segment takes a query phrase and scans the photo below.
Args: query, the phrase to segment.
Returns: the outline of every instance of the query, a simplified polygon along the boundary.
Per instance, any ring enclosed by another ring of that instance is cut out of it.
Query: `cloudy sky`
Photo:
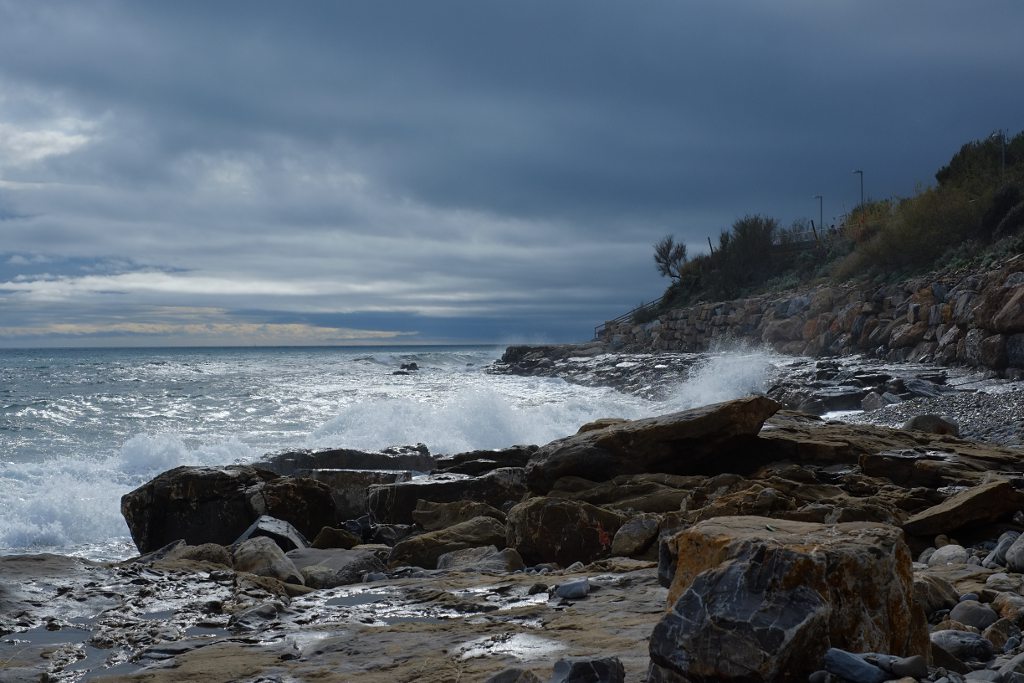
[[[858,167],[869,197],[905,196],[924,183],[964,142],[1024,126],[1024,4],[1017,0],[722,1],[646,0],[303,2],[218,1],[32,2],[0,0],[0,346],[215,344],[306,344],[569,341],[588,339],[595,324],[659,295],[665,284],[655,272],[650,245],[672,232],[694,253],[745,213],[766,213],[785,223],[818,216],[817,194],[823,194],[826,221],[836,220],[859,200]]]

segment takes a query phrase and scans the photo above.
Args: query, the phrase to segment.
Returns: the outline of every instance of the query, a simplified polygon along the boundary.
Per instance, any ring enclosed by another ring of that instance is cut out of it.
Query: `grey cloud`
[[[0,122],[23,134],[49,130],[83,131],[87,144],[16,164],[0,162],[0,215],[8,254],[124,261],[133,269],[251,281],[327,283],[322,294],[277,296],[154,293],[88,294],[89,305],[184,305],[193,301],[233,309],[294,311],[457,310],[460,299],[467,316],[561,305],[566,312],[593,306],[607,317],[657,294],[661,286],[650,261],[650,243],[673,231],[695,251],[740,215],[764,211],[783,221],[818,215],[814,194],[825,194],[827,221],[858,200],[854,168],[863,168],[869,196],[910,193],[967,140],[1016,123],[1024,58],[1017,35],[1024,9],[1010,0],[978,7],[952,2],[674,2],[377,3],[175,2],[21,3],[0,1]]]

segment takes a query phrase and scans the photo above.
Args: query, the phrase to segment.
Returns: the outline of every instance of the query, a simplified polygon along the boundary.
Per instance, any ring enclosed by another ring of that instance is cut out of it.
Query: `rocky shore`
[[[548,444],[439,456],[418,445],[370,453],[344,449],[274,454],[255,464],[171,469],[124,497],[121,507],[141,556],[111,565],[51,555],[0,558],[0,681],[281,681],[304,680],[429,681],[1024,681],[1024,472],[1015,384],[947,368],[788,358],[764,394],[636,421],[604,419]],[[611,383],[636,392],[677,382],[697,361],[691,356],[622,356],[596,346],[509,351],[494,372],[562,373],[574,381]],[[858,420],[897,423],[902,428],[828,419],[832,412],[875,405]],[[946,413],[952,422],[927,417],[926,412]]]

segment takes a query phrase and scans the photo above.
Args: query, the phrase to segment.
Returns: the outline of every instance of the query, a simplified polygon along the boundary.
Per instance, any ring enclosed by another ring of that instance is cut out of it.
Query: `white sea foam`
[[[542,444],[573,433],[583,424],[601,417],[636,418],[649,413],[651,408],[647,402],[603,389],[573,387],[564,390],[557,400],[544,400],[544,394],[517,399],[494,390],[475,388],[460,390],[440,399],[426,401],[407,398],[393,398],[360,402],[347,407],[312,434],[313,446],[335,445],[365,450],[375,450],[391,445],[425,443],[432,452],[449,454],[479,449],[495,449],[517,444]]]
[[[666,406],[681,410],[730,400],[765,391],[768,383],[777,372],[779,356],[770,352],[754,350],[735,351],[714,353],[697,362],[690,370],[686,379],[666,398]]]
[[[94,548],[84,554],[94,557],[124,549],[128,530],[120,511],[120,496],[165,470],[183,464],[222,464],[254,458],[253,449],[234,438],[189,448],[179,435],[139,434],[127,440],[115,455],[97,458],[62,458],[35,462],[5,463],[0,472],[0,551],[62,549],[88,545]]]

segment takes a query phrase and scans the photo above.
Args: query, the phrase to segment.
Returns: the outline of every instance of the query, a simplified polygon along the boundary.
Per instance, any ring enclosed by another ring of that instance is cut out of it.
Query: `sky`
[[[478,0],[306,1],[301,3],[221,0],[31,2],[0,0],[0,347],[584,342],[600,323],[659,296],[668,282],[656,273],[652,244],[671,233],[695,255],[744,214],[768,214],[784,225],[813,218],[835,223],[860,200],[860,168],[867,198],[904,197],[925,186],[964,142],[1024,128],[1024,2],[931,0],[798,0],[697,2],[684,0]]]

